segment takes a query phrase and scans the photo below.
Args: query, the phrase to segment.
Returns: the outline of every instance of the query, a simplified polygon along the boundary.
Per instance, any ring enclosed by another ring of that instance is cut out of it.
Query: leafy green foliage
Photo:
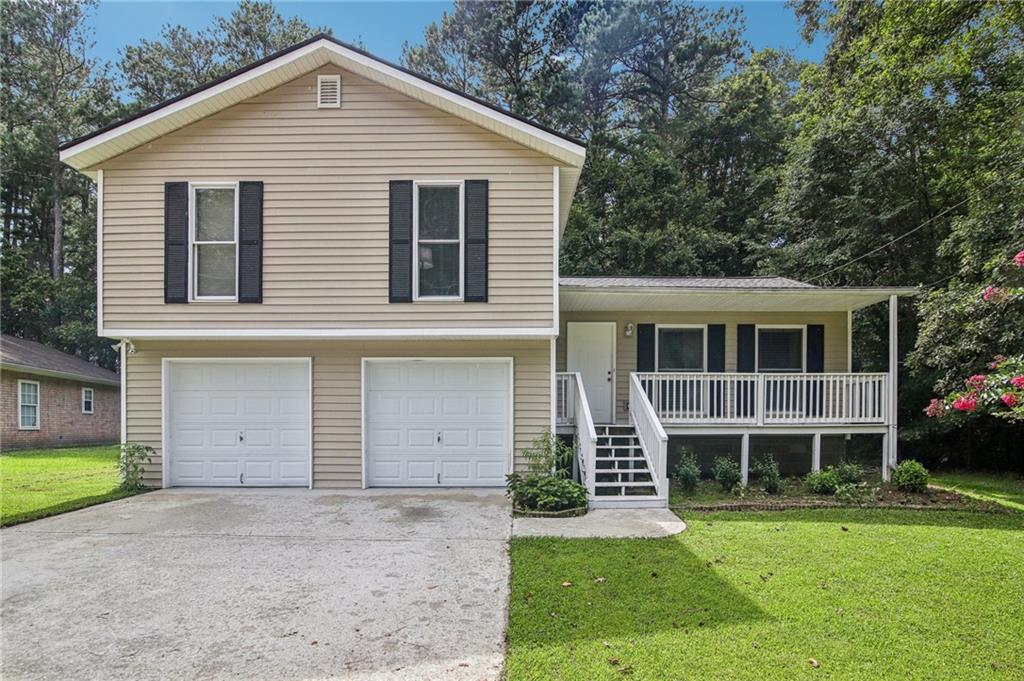
[[[900,462],[892,472],[892,483],[900,490],[905,492],[922,493],[927,490],[929,475],[928,471],[923,465],[916,461],[908,459]]]
[[[132,442],[122,445],[119,460],[120,485],[123,490],[136,491],[145,487],[144,482],[145,465],[152,463],[156,453],[153,447],[137,443]]]
[[[525,460],[528,474],[533,475],[553,475],[559,477],[565,477],[571,472],[574,453],[573,448],[548,430],[533,439],[529,446],[521,451],[521,456]]]
[[[848,482],[841,482],[836,488],[834,495],[837,501],[849,504],[861,504],[865,502],[871,492],[864,483]]]
[[[762,489],[769,494],[779,494],[782,488],[781,481],[781,477],[778,464],[770,453],[768,453],[756,460],[751,468],[751,471],[757,479]]]
[[[515,473],[507,476],[507,493],[516,508],[549,512],[586,507],[587,502],[587,492],[583,486],[571,480],[545,475],[522,475]]]
[[[864,481],[864,471],[860,465],[851,461],[844,461],[832,467],[836,474],[840,484],[849,485],[856,485]]]
[[[689,494],[695,491],[700,478],[701,470],[695,452],[688,448],[684,447],[680,453],[680,459],[675,470],[675,480],[680,489]]]
[[[731,458],[727,457],[716,457],[713,462],[712,469],[712,474],[715,480],[723,491],[728,492],[732,491],[742,480],[742,474],[739,464]]]
[[[838,487],[842,483],[838,474],[832,467],[818,471],[813,471],[805,476],[805,484],[809,492],[816,494],[831,495],[836,493]]]

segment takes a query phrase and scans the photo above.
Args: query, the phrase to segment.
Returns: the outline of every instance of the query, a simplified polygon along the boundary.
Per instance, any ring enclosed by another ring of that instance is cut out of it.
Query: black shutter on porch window
[[[756,371],[755,357],[756,337],[756,332],[755,325],[751,324],[739,324],[737,327],[737,371],[741,373],[751,373]]]
[[[166,182],[165,186],[164,207],[164,255],[165,303],[188,303],[189,256],[188,220],[189,210],[189,187],[187,182]]]
[[[262,303],[263,201],[263,181],[241,181],[239,185],[239,243],[238,266],[238,303]]]
[[[488,227],[489,211],[488,198],[489,184],[487,180],[466,180],[464,189],[465,195],[465,246],[464,301],[469,302],[487,302],[488,292]]]
[[[707,328],[707,372],[725,372],[725,324],[710,324]]]
[[[408,180],[390,182],[389,187],[389,303],[403,303],[412,301],[413,262],[412,243],[413,208],[413,182]]]
[[[809,373],[824,373],[824,325],[807,325],[807,346],[806,371]]]
[[[651,372],[655,371],[655,324],[637,324],[637,372]]]

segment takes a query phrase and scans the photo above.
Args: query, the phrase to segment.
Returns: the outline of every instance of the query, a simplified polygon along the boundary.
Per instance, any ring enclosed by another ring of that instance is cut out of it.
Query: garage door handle
[[[244,442],[244,436],[243,432],[239,431],[238,435],[239,441],[240,442]]]

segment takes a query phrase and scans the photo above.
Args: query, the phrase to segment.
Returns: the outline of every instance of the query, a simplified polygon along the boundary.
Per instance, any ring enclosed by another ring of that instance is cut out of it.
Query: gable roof
[[[582,167],[585,156],[584,142],[483,100],[467,94],[322,33],[180,95],[60,145],[60,160],[80,171],[251,97],[258,95],[326,64],[331,63],[504,136],[576,168]]]
[[[0,367],[9,370],[88,382],[115,385],[120,385],[119,375],[75,356],[57,350],[36,342],[4,334],[0,338]]]

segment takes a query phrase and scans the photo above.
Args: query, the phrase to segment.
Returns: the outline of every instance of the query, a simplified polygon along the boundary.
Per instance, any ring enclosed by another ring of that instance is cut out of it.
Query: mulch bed
[[[586,514],[588,508],[584,507],[548,512],[535,510],[525,509],[514,507],[513,511],[515,517],[550,518],[564,518],[581,516]]]
[[[948,490],[931,488],[927,494],[913,494],[902,492],[890,487],[883,487],[862,503],[844,503],[828,497],[816,496],[760,496],[756,498],[715,501],[696,501],[669,505],[672,510],[706,511],[768,511],[831,508],[864,508],[926,510],[952,510],[1008,514],[1015,513],[1012,509],[993,503],[969,498]]]

